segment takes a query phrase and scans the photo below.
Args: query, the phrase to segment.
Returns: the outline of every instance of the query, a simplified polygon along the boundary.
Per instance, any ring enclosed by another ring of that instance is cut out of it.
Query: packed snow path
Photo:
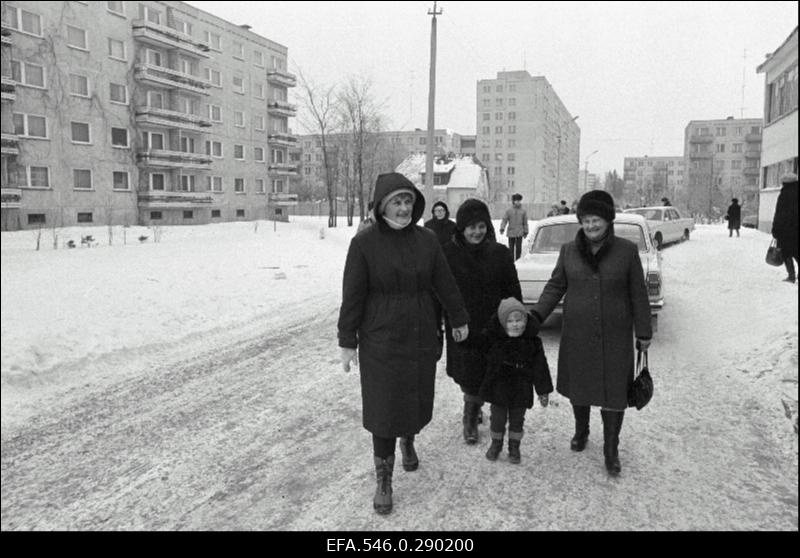
[[[484,459],[489,434],[484,423],[478,446],[466,446],[461,439],[461,394],[440,363],[433,421],[418,438],[420,470],[408,473],[397,463],[394,476],[394,513],[378,517],[370,506],[374,485],[370,435],[361,427],[358,371],[342,373],[335,338],[340,276],[309,305],[277,308],[241,327],[198,333],[179,343],[149,346],[65,365],[59,376],[103,377],[105,381],[43,391],[34,410],[4,418],[2,434],[2,529],[311,530],[793,530],[798,529],[796,408],[797,372],[797,286],[782,283],[775,269],[743,257],[755,242],[766,251],[766,235],[745,230],[741,239],[727,239],[719,229],[700,229],[691,241],[664,250],[668,302],[649,356],[657,393],[647,409],[627,411],[619,447],[623,473],[615,480],[604,472],[600,412],[593,408],[590,441],[584,453],[571,452],[572,416],[568,401],[556,394],[550,408],[535,407],[527,413],[521,465],[509,464],[505,449],[496,463]],[[554,372],[559,333],[557,321],[541,333]],[[794,318],[778,320],[774,316],[780,307]]]

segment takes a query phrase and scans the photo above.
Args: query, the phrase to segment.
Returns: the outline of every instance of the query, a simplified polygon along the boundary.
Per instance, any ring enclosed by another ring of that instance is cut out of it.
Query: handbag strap
[[[637,374],[645,367],[649,369],[648,358],[648,351],[637,350],[636,368]]]

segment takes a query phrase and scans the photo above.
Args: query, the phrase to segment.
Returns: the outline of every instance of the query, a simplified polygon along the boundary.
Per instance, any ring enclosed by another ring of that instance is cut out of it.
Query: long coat
[[[522,335],[518,337],[509,337],[495,314],[485,333],[487,347],[487,371],[480,389],[480,396],[485,401],[508,408],[532,408],[534,401],[533,395],[534,387],[538,395],[548,394],[554,391],[550,371],[541,340],[535,333],[533,322],[530,318]]]
[[[456,231],[456,223],[452,220],[448,218],[450,212],[448,212],[443,220],[435,217],[425,222],[424,226],[434,232],[439,240],[440,244],[444,245],[451,240],[452,236]]]
[[[443,246],[445,256],[463,297],[470,318],[469,327],[470,334],[465,342],[455,343],[450,334],[453,324],[453,315],[446,320],[447,340],[447,372],[462,388],[465,393],[477,396],[486,370],[486,356],[477,334],[483,330],[491,317],[496,311],[501,300],[509,297],[522,298],[518,277],[511,252],[507,247],[494,241],[493,227],[482,243],[476,246],[469,245],[460,233],[455,234],[454,240]]]
[[[649,301],[637,246],[626,239],[615,237],[612,224],[608,240],[596,255],[592,255],[583,231],[579,230],[574,241],[562,245],[558,260],[550,278],[533,310],[542,319],[546,319],[564,295],[562,331],[558,358],[557,391],[569,399],[573,405],[592,405],[621,410],[627,408],[627,391],[634,375],[634,328],[637,337],[647,339],[652,337]]]
[[[798,183],[796,182],[784,183],[778,197],[772,227],[772,234],[777,240],[784,257],[797,257],[798,253]]]
[[[434,234],[423,227],[412,224],[400,230],[393,230],[378,216],[376,203],[376,224],[357,234],[351,241],[344,270],[342,303],[338,323],[338,338],[340,347],[358,348],[361,385],[363,427],[377,436],[387,438],[416,434],[432,419],[437,354],[439,350],[434,299],[438,297],[458,328],[469,321],[459,290]],[[418,190],[412,216],[412,223],[417,223],[424,209],[424,199]],[[376,189],[375,199],[380,200],[389,192]]]
[[[735,230],[740,228],[741,224],[741,206],[736,203],[732,203],[727,210],[728,229]]]

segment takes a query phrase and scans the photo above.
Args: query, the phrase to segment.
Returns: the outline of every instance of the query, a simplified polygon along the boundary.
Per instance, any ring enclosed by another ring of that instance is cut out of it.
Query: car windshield
[[[633,213],[641,215],[648,220],[655,220],[660,221],[662,218],[662,210],[658,209],[643,209],[634,209],[626,210],[626,213]]]
[[[530,254],[558,252],[563,244],[574,240],[580,227],[580,223],[559,223],[539,227],[531,245]],[[615,236],[635,242],[640,252],[646,250],[646,244],[643,230],[640,225],[625,223],[614,223]]]

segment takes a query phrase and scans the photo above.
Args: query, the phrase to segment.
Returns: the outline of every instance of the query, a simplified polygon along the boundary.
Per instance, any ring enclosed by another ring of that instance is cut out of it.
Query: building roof
[[[449,182],[445,185],[435,186],[435,188],[467,188],[478,189],[486,187],[483,173],[484,169],[471,155],[452,155],[450,156],[437,156],[434,162],[434,174],[450,174]],[[396,171],[404,175],[418,186],[422,186],[423,178],[426,168],[426,153],[416,153],[410,155],[397,166]]]
[[[779,51],[780,51],[789,43],[793,36],[798,35],[798,26],[796,26],[793,31],[789,34],[782,44],[773,52],[769,54],[766,60],[759,65],[756,69],[756,73],[761,73],[765,71],[765,67]]]

